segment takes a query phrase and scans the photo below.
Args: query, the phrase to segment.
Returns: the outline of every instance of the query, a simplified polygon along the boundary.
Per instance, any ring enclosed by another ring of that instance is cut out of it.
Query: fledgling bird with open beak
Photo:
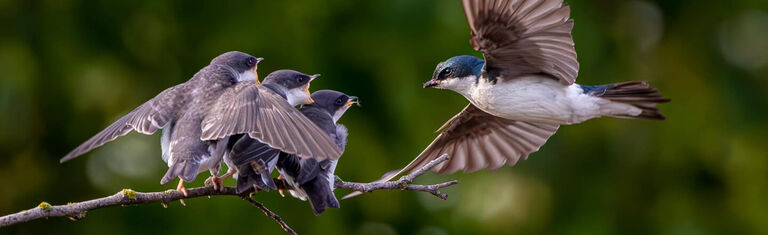
[[[167,89],[121,118],[85,142],[61,159],[62,163],[76,157],[128,133],[134,131],[147,135],[152,134],[159,129],[164,129],[161,140],[162,156],[163,160],[168,163],[169,171],[160,183],[164,184],[177,176],[181,178],[177,190],[186,193],[183,185],[183,181],[193,181],[199,172],[209,170],[214,177],[218,174],[224,146],[214,141],[201,140],[201,124],[216,100],[223,93],[239,84],[246,83],[258,84],[257,65],[262,59],[241,52],[233,51],[218,56],[186,82]]]
[[[327,207],[339,208],[339,204],[333,192],[334,188],[334,171],[338,160],[331,159],[321,160],[310,158],[303,158],[274,149],[264,144],[249,138],[241,138],[234,146],[231,152],[224,158],[228,166],[238,168],[237,185],[237,192],[242,193],[252,189],[256,191],[262,191],[276,188],[270,173],[276,167],[287,184],[294,188],[289,192],[295,197],[304,200],[309,200],[315,214],[319,216]],[[347,129],[338,122],[347,109],[358,102],[357,98],[337,91],[327,90],[313,92],[312,97],[315,103],[304,105],[299,109],[302,114],[324,131],[323,135],[329,136],[338,146],[343,151],[346,145]]]
[[[432,169],[440,173],[452,173],[460,170],[471,172],[486,168],[494,169],[506,165],[512,166],[519,160],[538,150],[560,126],[580,123],[590,119],[607,116],[611,117],[661,120],[665,119],[655,105],[670,101],[645,82],[635,81],[593,86],[575,84],[579,66],[571,33],[573,21],[569,19],[570,9],[562,0],[462,0],[463,6],[471,31],[471,44],[475,50],[483,52],[484,60],[473,56],[456,56],[438,64],[431,79],[423,86],[454,91],[465,97],[470,104],[441,127],[439,136],[414,160],[398,173],[382,179],[389,180],[400,174],[413,171],[444,154],[449,154],[451,159]]]
[[[327,208],[340,208],[339,203],[333,192],[335,188],[334,184],[335,178],[334,173],[338,160],[327,160],[319,161],[312,159],[302,159],[294,155],[282,152],[277,163],[277,168],[281,176],[293,189],[289,190],[291,195],[302,200],[309,200],[315,215],[320,215]],[[342,117],[348,108],[355,104],[359,104],[357,97],[347,95],[340,92],[329,90],[322,90],[313,92],[312,96],[316,103],[302,106],[300,111],[322,129],[333,139],[343,152],[347,142],[348,130],[344,125],[338,124],[338,120]]]
[[[270,156],[275,156],[279,152],[289,153],[308,159],[314,159],[318,161],[329,159],[334,160],[340,157],[341,151],[334,140],[298,110],[293,106],[300,105],[310,105],[314,102],[308,90],[310,82],[320,75],[314,75],[310,76],[293,70],[278,70],[266,76],[261,86],[244,84],[236,87],[222,95],[212,109],[210,115],[203,121],[202,140],[214,140],[224,143],[225,162],[229,165],[229,170],[222,178],[228,177],[236,173],[238,168],[235,164],[230,164],[231,155],[236,156],[238,160],[250,162],[260,160],[267,163]],[[213,178],[214,187],[223,189],[219,178]],[[272,152],[263,152],[257,144],[274,149]]]

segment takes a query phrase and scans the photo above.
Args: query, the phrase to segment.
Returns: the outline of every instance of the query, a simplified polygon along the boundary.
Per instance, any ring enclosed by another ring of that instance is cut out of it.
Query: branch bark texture
[[[250,203],[261,210],[281,226],[288,234],[297,234],[281,217],[253,198],[251,194],[237,194],[235,187],[225,187],[221,190],[217,190],[210,186],[187,189],[187,196],[175,190],[169,190],[161,192],[139,192],[129,189],[125,189],[113,195],[81,202],[71,203],[64,205],[52,205],[46,202],[40,203],[37,207],[0,217],[0,228],[37,219],[52,217],[67,217],[76,221],[84,218],[87,212],[102,208],[118,206],[160,203],[166,206],[171,202],[183,199],[211,196],[236,196]],[[398,181],[364,183],[346,182],[336,177],[335,188],[366,192],[370,192],[378,190],[406,190],[427,192],[445,200],[448,195],[438,192],[439,189],[457,184],[455,180],[438,184],[428,185],[412,185],[413,180],[422,175],[441,162],[448,160],[447,154],[442,157],[436,159],[417,171],[403,177]]]

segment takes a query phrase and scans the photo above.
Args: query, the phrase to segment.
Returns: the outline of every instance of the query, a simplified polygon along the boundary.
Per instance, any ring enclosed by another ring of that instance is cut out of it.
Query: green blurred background
[[[0,215],[34,207],[42,201],[59,204],[110,195],[123,188],[156,192],[176,186],[158,184],[166,168],[160,158],[159,137],[131,134],[64,165],[57,159],[115,120],[165,88],[185,81],[222,51],[239,50],[267,59],[259,65],[262,76],[281,67],[322,74],[311,89],[333,88],[360,97],[364,106],[350,110],[341,121],[350,128],[350,142],[336,174],[349,181],[372,181],[388,170],[404,166],[435,137],[434,131],[468,102],[452,92],[421,88],[438,62],[460,53],[481,56],[468,45],[469,32],[459,1],[431,0],[354,1],[156,1],[0,0]],[[709,0],[644,1],[571,0],[572,16],[575,20],[574,38],[581,65],[579,83],[598,84],[630,80],[648,80],[674,102],[660,106],[669,119],[663,122],[604,118],[562,128],[540,151],[514,167],[471,174],[425,175],[419,184],[458,179],[460,184],[444,191],[450,195],[446,202],[424,193],[380,191],[341,202],[342,207],[314,217],[308,203],[271,193],[258,194],[257,198],[280,215],[301,234],[464,234],[490,233],[553,234],[768,234],[768,85],[768,0],[713,1]],[[280,228],[260,211],[235,197],[189,199],[185,208],[174,202],[166,209],[157,204],[95,210],[79,223],[62,218],[44,219],[0,229],[2,234],[134,234],[157,233],[190,234],[250,233],[281,234]],[[191,186],[199,186],[208,175],[202,174]],[[336,190],[339,197],[348,191]]]

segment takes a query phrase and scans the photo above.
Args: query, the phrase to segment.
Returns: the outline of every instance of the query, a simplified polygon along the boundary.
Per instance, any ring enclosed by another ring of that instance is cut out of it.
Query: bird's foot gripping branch
[[[70,202],[65,205],[54,205],[44,202],[33,208],[12,214],[0,217],[0,228],[37,219],[52,217],[67,217],[75,221],[85,218],[86,212],[107,207],[159,203],[166,205],[171,202],[184,199],[211,196],[233,196],[238,197],[250,203],[260,209],[279,224],[288,234],[297,234],[281,217],[256,200],[249,193],[237,194],[235,187],[225,187],[221,190],[217,190],[210,186],[187,189],[188,195],[172,190],[160,192],[139,192],[129,189],[125,189],[110,196],[74,203]],[[370,192],[380,190],[403,190],[427,192],[445,200],[448,195],[438,192],[439,189],[457,184],[457,180],[431,185],[422,185],[412,184],[413,180],[422,175],[437,165],[449,159],[447,155],[434,160],[417,171],[407,175],[396,181],[386,182],[359,183],[343,181],[337,177],[335,184],[336,188],[365,192]]]

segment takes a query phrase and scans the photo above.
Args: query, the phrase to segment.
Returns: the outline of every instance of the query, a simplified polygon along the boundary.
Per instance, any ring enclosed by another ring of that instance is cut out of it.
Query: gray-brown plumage
[[[193,181],[199,171],[210,170],[213,174],[217,174],[221,156],[215,156],[218,142],[212,141],[204,141],[200,139],[202,120],[215,100],[226,90],[239,83],[259,83],[256,71],[260,58],[256,58],[245,53],[233,51],[225,53],[213,59],[210,64],[202,69],[186,82],[167,89],[123,117],[73,150],[63,158],[61,162],[67,161],[128,133],[133,130],[143,134],[152,134],[159,129],[164,129],[161,141],[163,160],[169,164],[169,170],[160,182],[164,184],[177,176],[186,181]]]
[[[320,215],[327,208],[340,208],[339,203],[334,194],[334,174],[338,161],[329,159],[321,161],[310,159],[302,159],[294,155],[281,153],[276,167],[286,182],[295,189],[290,190],[291,195],[303,200],[309,200],[315,215]],[[313,104],[302,106],[300,111],[308,118],[325,131],[328,136],[334,139],[335,143],[343,151],[347,143],[348,130],[345,126],[338,124],[338,120],[343,116],[347,109],[358,102],[357,98],[337,91],[329,90],[321,90],[313,93],[312,96],[317,102]]]
[[[202,133],[202,140],[216,140],[225,139],[238,134],[247,134],[252,138],[267,144],[271,147],[290,154],[294,154],[304,158],[311,158],[319,160],[332,159],[339,159],[341,152],[334,142],[319,128],[293,107],[300,104],[308,104],[313,102],[308,91],[310,81],[320,75],[310,76],[291,70],[281,70],[272,73],[265,78],[262,86],[239,85],[222,95],[211,111],[210,115],[203,120]]]
[[[293,188],[290,192],[292,196],[305,200],[309,200],[316,215],[320,215],[327,207],[338,208],[339,204],[333,192],[334,171],[338,160],[332,159],[319,160],[311,158],[302,158],[270,147],[248,136],[235,136],[236,141],[229,152],[225,157],[225,161],[229,167],[238,169],[237,176],[237,190],[239,194],[251,189],[264,191],[276,188],[270,174],[276,166],[281,175]],[[315,100],[315,103],[301,106],[300,112],[315,125],[323,131],[322,135],[329,137],[343,151],[346,144],[347,129],[337,122],[350,106],[357,103],[357,99],[340,92],[329,90],[321,90],[313,93],[311,97]]]
[[[579,65],[571,33],[574,23],[569,19],[571,7],[563,5],[563,0],[503,0],[489,1],[463,0],[464,11],[471,30],[470,42],[473,48],[484,53],[485,60],[490,64],[503,69],[504,77],[515,77],[526,74],[544,73],[553,76],[565,84],[574,84],[578,73]]]
[[[486,113],[471,104],[445,123],[438,131],[440,135],[412,162],[401,171],[407,172],[418,169],[445,153],[452,153],[450,161],[437,166],[434,171],[440,173],[451,173],[461,170],[465,172],[473,172],[484,168],[495,169],[505,165],[513,166],[518,160],[527,158],[529,154],[537,151],[557,130],[559,126],[552,124],[533,123],[504,119]]]

